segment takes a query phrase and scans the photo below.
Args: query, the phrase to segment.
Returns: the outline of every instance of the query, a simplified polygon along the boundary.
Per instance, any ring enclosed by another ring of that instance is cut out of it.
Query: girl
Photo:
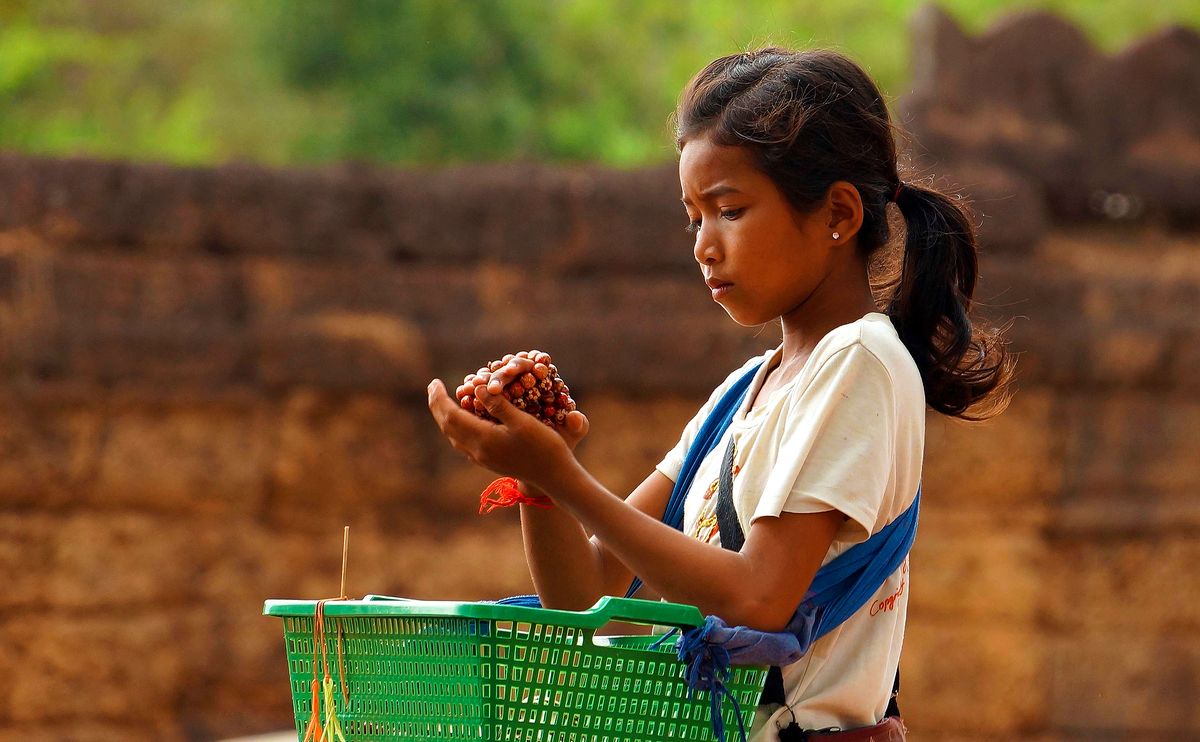
[[[635,574],[667,600],[695,605],[729,624],[776,632],[787,626],[821,566],[884,528],[913,505],[921,477],[926,406],[947,415],[976,420],[1002,410],[1012,366],[999,335],[973,325],[969,315],[976,276],[976,247],[971,223],[958,202],[928,187],[900,180],[892,128],[882,95],[860,67],[837,52],[769,49],[717,58],[689,81],[675,115],[680,181],[697,263],[714,300],[741,326],[781,320],[782,344],[733,372],[688,425],[677,445],[633,492],[623,499],[606,490],[574,459],[573,448],[589,427],[582,413],[572,412],[561,434],[513,408],[499,391],[532,363],[517,357],[495,374],[480,396],[498,425],[462,411],[436,379],[429,387],[430,409],[450,444],[484,467],[518,478],[530,497],[548,497],[557,508],[521,507],[526,551],[536,589],[546,607],[583,610],[605,594],[622,594]],[[874,728],[854,739],[903,739],[903,725],[885,716],[898,666],[908,598],[908,563],[906,558],[868,601],[782,672],[782,695],[758,711],[753,738],[774,741],[785,727],[804,730]],[[752,372],[750,387],[720,442],[701,462],[686,497],[683,532],[659,522],[692,440],[727,388]],[[889,203],[907,227],[897,276],[873,290],[867,267],[889,240]],[[734,517],[717,512],[723,468],[730,478]]]

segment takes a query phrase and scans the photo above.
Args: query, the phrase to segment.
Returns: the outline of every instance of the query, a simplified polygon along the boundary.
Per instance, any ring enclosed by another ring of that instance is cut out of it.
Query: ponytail
[[[970,314],[977,275],[977,250],[973,226],[967,213],[957,201],[933,189],[913,184],[901,184],[896,191],[896,201],[906,225],[904,253],[896,286],[887,309],[900,338],[916,361],[925,389],[927,404],[939,413],[978,421],[1001,413],[1008,404],[1014,364],[999,330],[973,325]]]

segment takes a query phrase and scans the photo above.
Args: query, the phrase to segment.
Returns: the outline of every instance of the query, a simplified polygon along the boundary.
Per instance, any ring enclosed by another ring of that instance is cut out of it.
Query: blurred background
[[[435,374],[451,380],[506,352],[537,347],[552,353],[593,426],[579,456],[611,489],[629,491],[662,456],[715,384],[749,355],[777,343],[778,328],[738,329],[695,276],[667,119],[687,78],[715,56],[767,44],[838,47],[876,77],[904,128],[907,177],[931,179],[972,201],[982,230],[981,313],[1006,324],[1019,357],[1019,392],[1005,416],[978,426],[929,417],[924,513],[915,552],[901,703],[915,740],[1200,740],[1200,500],[1200,14],[1197,2],[756,2],[428,2],[0,1],[0,573],[0,740],[214,740],[293,727],[280,625],[260,614],[264,598],[328,598],[338,591],[342,525],[352,525],[348,591],[470,601],[529,591],[515,514],[476,517],[474,499],[488,480],[440,441],[424,407],[424,386]]]
[[[168,3],[153,0],[5,2],[0,4],[4,66],[1,79],[0,147],[23,152],[198,164],[244,160],[279,166],[344,162],[439,165],[454,162],[529,160],[639,167],[673,160],[674,150],[664,122],[684,83],[709,60],[734,50],[771,43],[789,46],[833,45],[854,55],[891,96],[900,96],[912,85],[911,38],[904,30],[918,3],[913,0],[814,2],[699,0],[680,3],[613,0],[510,0],[506,2],[254,0],[243,4],[204,0]],[[1099,48],[1112,51],[1169,23],[1200,24],[1200,8],[1190,2],[961,0],[940,5],[973,33],[1018,8],[1046,8],[1072,20]]]

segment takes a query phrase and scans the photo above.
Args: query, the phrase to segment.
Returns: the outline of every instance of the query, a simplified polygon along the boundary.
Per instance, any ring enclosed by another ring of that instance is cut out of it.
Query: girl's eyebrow
[[[739,190],[729,184],[719,183],[703,191],[699,195],[701,200],[706,200],[733,193],[743,193]],[[689,205],[692,203],[685,195],[680,200],[685,204]]]

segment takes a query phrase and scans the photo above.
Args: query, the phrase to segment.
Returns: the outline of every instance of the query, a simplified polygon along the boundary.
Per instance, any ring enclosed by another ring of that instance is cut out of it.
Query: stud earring
[[[837,241],[840,237],[840,233],[838,232],[832,232],[832,238]]]

